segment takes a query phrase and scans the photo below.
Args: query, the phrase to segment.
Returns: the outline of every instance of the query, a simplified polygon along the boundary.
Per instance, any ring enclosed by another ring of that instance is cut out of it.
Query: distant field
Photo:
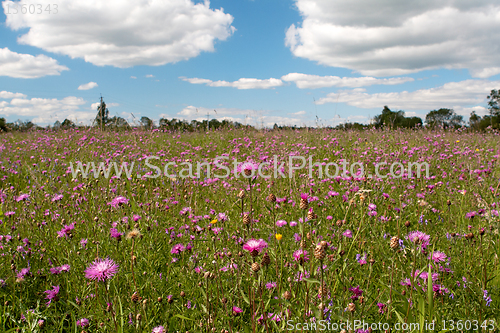
[[[392,330],[417,331],[498,331],[500,306],[499,252],[500,159],[499,132],[473,133],[454,131],[335,131],[331,130],[261,131],[247,129],[184,134],[155,131],[108,132],[75,130],[71,131],[0,134],[0,332],[216,332],[347,331],[360,332]],[[420,174],[408,175],[410,162],[422,166]],[[341,167],[344,162],[350,171],[335,173],[334,163]],[[359,165],[364,165],[364,175],[359,174]],[[318,164],[310,170],[309,160]]]

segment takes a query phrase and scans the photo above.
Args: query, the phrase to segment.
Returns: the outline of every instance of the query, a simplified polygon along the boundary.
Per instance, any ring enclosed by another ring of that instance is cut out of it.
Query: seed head
[[[399,248],[399,238],[397,236],[393,236],[390,241],[390,246],[392,249],[396,249]]]
[[[252,271],[256,273],[259,271],[260,271],[260,267],[259,263],[253,263],[251,267]]]
[[[141,233],[140,232],[137,228],[135,228],[129,232],[126,237],[128,239],[136,239],[134,238],[140,237]]]
[[[316,259],[321,261],[325,258],[326,254],[325,248],[320,245],[319,245],[315,248],[314,253],[314,255]]]
[[[265,266],[269,265],[271,260],[270,261],[270,257],[267,252],[266,252],[263,257],[261,261],[261,265],[264,266]]]

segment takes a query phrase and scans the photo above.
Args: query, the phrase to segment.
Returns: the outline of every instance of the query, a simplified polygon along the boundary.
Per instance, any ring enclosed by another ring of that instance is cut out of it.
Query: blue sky
[[[123,117],[132,123],[143,115],[151,118],[206,119],[207,112],[213,118],[234,120],[256,126],[289,125],[335,125],[346,121],[367,123],[387,105],[393,110],[404,110],[408,116],[424,116],[428,111],[443,107],[452,108],[466,118],[473,110],[480,114],[486,114],[486,97],[491,89],[500,89],[500,5],[494,0],[469,1],[463,0],[420,0],[409,4],[396,0],[375,1],[371,0],[215,0],[210,2],[182,0],[150,0],[70,1],[23,0],[2,2],[0,34],[0,116],[10,121],[31,120],[42,126],[67,119],[87,124],[96,116],[96,104],[102,94],[111,114]]]

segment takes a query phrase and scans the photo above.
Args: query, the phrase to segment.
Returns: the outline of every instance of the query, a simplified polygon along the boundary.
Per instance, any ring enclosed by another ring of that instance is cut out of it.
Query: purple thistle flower
[[[180,244],[177,244],[172,247],[171,254],[179,254],[179,253],[184,251],[185,249],[184,245],[179,243]]]
[[[81,319],[76,321],[76,325],[81,327],[84,328],[89,326],[89,320],[87,318],[83,318]]]
[[[351,297],[352,300],[357,300],[361,295],[362,297],[363,292],[360,288],[359,284],[357,287],[353,288],[349,288],[349,292],[350,291],[354,294]]]
[[[287,222],[284,220],[279,220],[276,222],[276,226],[281,227],[285,226],[286,224],[287,226]]]
[[[421,249],[425,249],[429,244],[430,236],[420,231],[413,231],[408,234],[408,239],[412,242],[417,244],[423,248]]]
[[[115,198],[110,202],[107,204],[110,205],[114,208],[116,208],[120,206],[128,203],[129,201],[130,200],[122,196],[119,196]]]
[[[250,239],[243,245],[243,249],[248,251],[251,252],[255,251],[260,252],[262,249],[267,248],[268,244],[262,239],[257,240],[255,239]]]
[[[121,240],[121,236],[124,234],[119,232],[118,231],[116,228],[110,228],[110,234],[112,238],[116,238],[118,241]]]
[[[49,300],[46,304],[47,306],[51,304],[52,300],[56,301],[54,302],[58,301],[58,297],[57,294],[59,293],[60,287],[58,286],[53,286],[53,289],[44,291],[47,295],[45,298]]]
[[[163,326],[158,326],[152,329],[152,333],[164,333],[166,332]]]
[[[16,200],[17,202],[25,200],[29,198],[29,194],[22,194],[16,198]]]
[[[352,238],[353,234],[352,233],[348,228],[343,234],[343,236],[348,238]]]
[[[100,282],[103,282],[113,277],[117,272],[119,267],[110,257],[105,259],[96,259],[85,271],[85,277],[91,280],[96,280]]]
[[[437,262],[441,262],[446,260],[447,257],[445,253],[437,251],[434,251],[433,253],[429,255],[428,259],[431,259],[431,257],[433,261],[437,263]]]

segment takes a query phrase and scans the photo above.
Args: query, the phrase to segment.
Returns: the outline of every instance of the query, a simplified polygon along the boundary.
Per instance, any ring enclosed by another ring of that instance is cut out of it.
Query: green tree
[[[68,119],[66,119],[62,122],[61,127],[63,129],[67,129],[74,128],[75,126],[74,122]]]
[[[498,125],[500,121],[500,90],[491,90],[490,94],[491,95],[487,96],[488,102],[488,109],[490,113],[490,125],[493,127],[498,127]]]
[[[0,118],[0,132],[7,132],[6,119],[4,118]]]
[[[401,111],[394,111],[390,110],[388,106],[384,106],[381,114],[374,117],[374,124],[377,129],[383,126],[389,126],[387,127],[397,128],[401,127],[406,128],[411,128],[422,125],[422,120],[418,117],[405,117],[405,112],[400,110]]]
[[[94,120],[94,124],[102,129],[109,123],[109,111],[101,95],[100,103],[97,108],[98,113],[97,114],[95,119]]]
[[[452,127],[456,128],[461,126],[463,123],[463,116],[457,115],[453,109],[442,108],[438,110],[433,110],[429,112],[426,116],[426,120],[425,121],[428,126],[433,127],[437,127],[448,128]]]
[[[142,116],[140,120],[141,125],[146,129],[152,129],[154,126],[154,121],[149,118],[145,116]]]
[[[477,115],[475,111],[472,111],[469,118],[469,126],[474,129],[479,129],[479,125],[481,121],[481,116]]]

